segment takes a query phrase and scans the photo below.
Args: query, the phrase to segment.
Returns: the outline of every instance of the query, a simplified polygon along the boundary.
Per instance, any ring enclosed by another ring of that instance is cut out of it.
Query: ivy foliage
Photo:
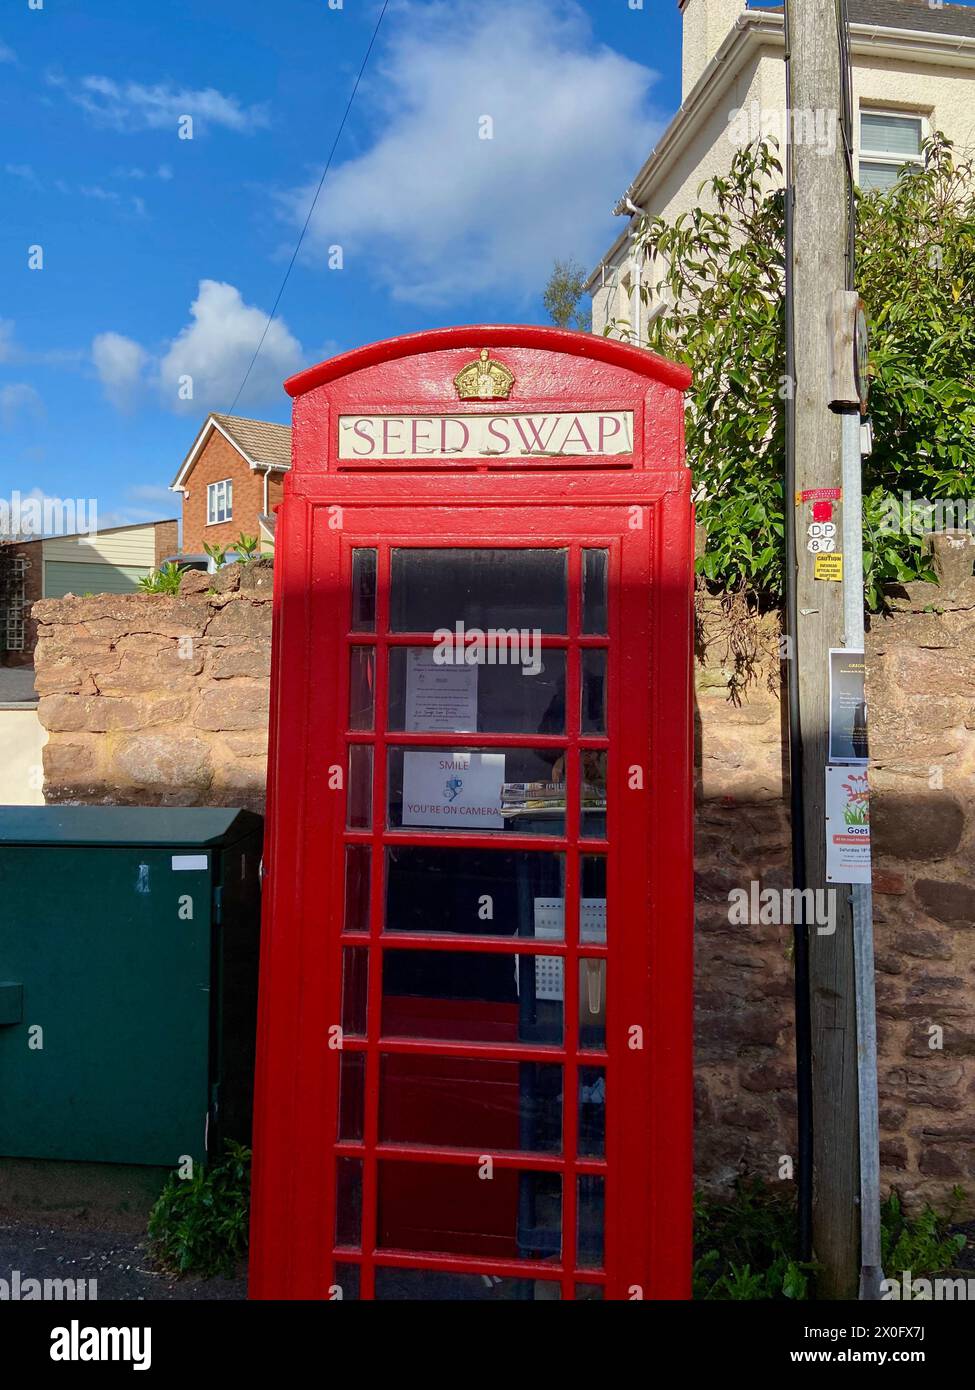
[[[785,347],[785,199],[776,142],[767,138],[736,150],[728,173],[705,182],[709,200],[669,222],[645,217],[636,230],[636,252],[652,266],[641,290],[645,304],[664,307],[651,316],[645,345],[690,367],[695,378],[688,396],[687,449],[697,488],[698,516],[709,536],[697,569],[714,589],[742,591],[764,604],[778,603],[783,591],[785,411],[789,393]],[[975,181],[971,161],[956,161],[950,141],[936,133],[925,143],[923,169],[905,173],[891,189],[857,196],[857,282],[871,322],[871,409],[874,452],[864,459],[865,583],[869,608],[883,608],[885,583],[933,578],[924,541],[923,501],[975,498]],[[629,338],[629,324],[615,319],[605,331]]]

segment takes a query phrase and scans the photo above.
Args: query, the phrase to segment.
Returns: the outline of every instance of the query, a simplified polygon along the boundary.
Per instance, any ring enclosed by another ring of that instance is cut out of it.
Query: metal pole
[[[879,1138],[874,950],[872,915],[872,884],[852,884],[852,894],[856,999],[861,1223],[861,1264],[859,1294],[861,1300],[879,1300],[883,1274],[881,1260]],[[845,646],[855,650],[865,647],[862,547],[861,425],[859,412],[848,410],[842,416],[843,535],[844,563],[843,593]]]

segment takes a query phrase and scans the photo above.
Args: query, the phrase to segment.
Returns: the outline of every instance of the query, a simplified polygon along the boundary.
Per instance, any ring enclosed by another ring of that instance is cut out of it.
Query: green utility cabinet
[[[0,1156],[174,1166],[186,1155],[199,1161],[219,1155],[225,1138],[249,1141],[256,1023],[262,817],[236,808],[0,807]]]

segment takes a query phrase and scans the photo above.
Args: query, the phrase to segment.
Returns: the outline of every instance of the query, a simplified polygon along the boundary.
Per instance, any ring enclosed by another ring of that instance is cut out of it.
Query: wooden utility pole
[[[841,489],[842,421],[829,408],[829,326],[833,291],[845,287],[848,238],[848,182],[842,135],[843,94],[837,0],[787,0],[791,59],[790,101],[794,198],[794,250],[790,267],[794,302],[796,497],[784,499],[796,526],[797,604],[794,659],[798,662],[799,704],[804,792],[802,824],[792,830],[804,838],[807,887],[826,890],[825,768],[828,758],[829,692],[829,650],[844,645],[843,585],[834,560],[816,575],[816,556],[807,549],[810,503],[796,500],[809,491]],[[812,923],[809,928],[810,994],[813,1073],[813,1255],[820,1267],[816,1290],[821,1298],[856,1298],[860,1266],[857,1041],[854,947],[850,888],[835,887],[835,932],[825,935]],[[835,130],[835,139],[827,149],[813,137],[813,131]],[[841,503],[834,504],[834,520],[839,524]]]

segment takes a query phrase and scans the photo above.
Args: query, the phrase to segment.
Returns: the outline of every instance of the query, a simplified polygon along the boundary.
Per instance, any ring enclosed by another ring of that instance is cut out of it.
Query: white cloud
[[[32,166],[28,164],[15,164],[7,163],[4,167],[7,174],[12,177],[18,178],[32,186],[40,188],[40,182]]]
[[[0,363],[77,367],[82,366],[87,360],[87,352],[70,348],[35,351],[24,348],[17,339],[14,320],[0,319]]]
[[[167,181],[173,178],[172,168],[166,164],[160,164],[154,174],[138,166],[128,167],[118,167],[113,172],[113,177],[121,179],[141,181],[155,177],[162,181]]]
[[[6,429],[12,428],[23,415],[35,419],[43,415],[43,405],[41,397],[34,387],[26,383],[11,383],[0,387],[0,425]]]
[[[5,62],[12,63],[16,62],[16,53],[0,39],[0,64]]]
[[[78,190],[81,196],[91,199],[103,201],[108,201],[116,203],[120,202],[120,194],[114,190],[107,190],[100,186],[91,186],[81,185]]]
[[[653,145],[663,123],[647,106],[656,73],[593,40],[589,18],[576,0],[449,0],[420,5],[410,0],[364,95],[381,110],[382,122],[372,147],[331,172],[310,227],[306,248],[320,264],[332,243],[344,246],[346,266],[356,256],[367,259],[397,298],[432,304],[500,289],[527,295],[540,292],[557,256],[593,261],[616,232],[609,210]],[[285,208],[297,224],[303,221],[315,187],[312,183],[285,196]],[[493,139],[479,139],[482,116],[493,121]]]
[[[148,128],[177,130],[181,118],[188,115],[193,118],[194,132],[210,127],[219,127],[239,133],[250,133],[269,124],[268,112],[263,105],[245,106],[234,96],[224,94],[214,88],[194,89],[178,87],[167,81],[150,86],[134,82],[120,82],[104,76],[93,75],[74,81],[59,74],[49,74],[48,81],[62,90],[96,122],[126,132]]]
[[[116,408],[125,411],[133,407],[144,384],[144,372],[150,356],[141,345],[129,338],[114,332],[106,332],[96,336],[92,344],[92,357],[96,371],[108,398]]]
[[[197,297],[190,306],[191,320],[171,343],[159,364],[159,385],[165,399],[177,410],[199,413],[200,409],[226,409],[235,396],[267,323],[266,311],[244,303],[239,290],[232,285],[207,279],[200,281]],[[283,380],[303,365],[302,346],[279,317],[270,326],[240,402],[279,399]],[[192,377],[193,401],[180,401],[178,395],[181,378]]]
[[[155,389],[166,407],[179,413],[200,414],[212,409],[227,409],[237,393],[268,321],[265,310],[245,303],[237,287],[204,278],[190,307],[190,320],[160,353],[151,353],[135,341],[117,333],[101,333],[92,344],[92,358],[108,399],[121,410],[130,409],[145,384]],[[306,363],[302,347],[282,319],[276,319],[270,326],[239,403],[242,408],[280,400],[283,380]]]

